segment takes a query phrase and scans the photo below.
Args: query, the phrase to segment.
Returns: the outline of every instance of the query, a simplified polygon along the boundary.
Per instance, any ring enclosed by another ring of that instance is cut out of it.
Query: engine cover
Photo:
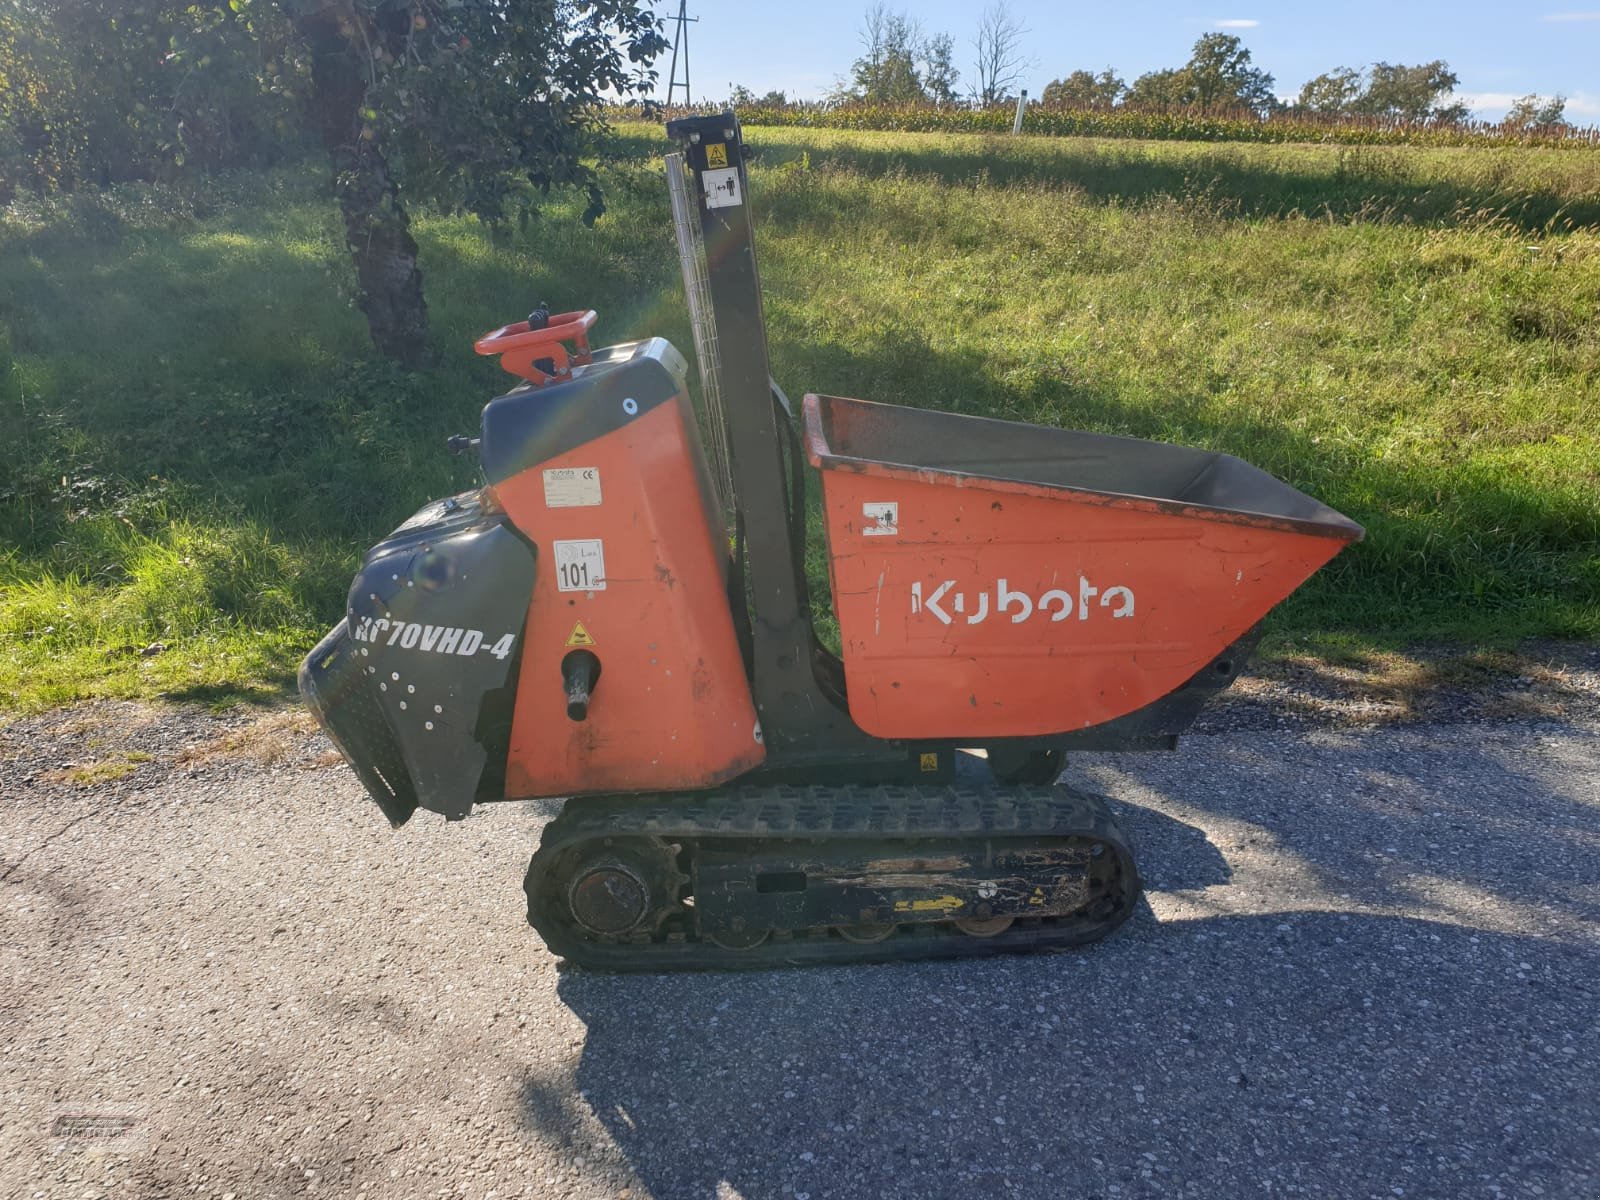
[[[455,820],[465,816],[486,784],[498,795],[512,708],[513,674],[519,660],[521,635],[535,581],[536,552],[498,512],[486,511],[478,493],[468,493],[426,506],[368,552],[350,591],[346,618],[304,662],[299,682],[305,699],[393,824],[403,823],[419,805]]]
[[[728,597],[729,546],[683,377],[684,359],[662,338],[601,349],[569,382],[514,390],[484,409],[480,452],[487,480],[520,534],[539,549],[541,565],[529,608],[505,776],[506,798],[688,790],[716,786],[760,765],[765,749]],[[599,682],[579,715],[566,688],[573,656],[590,656]]]

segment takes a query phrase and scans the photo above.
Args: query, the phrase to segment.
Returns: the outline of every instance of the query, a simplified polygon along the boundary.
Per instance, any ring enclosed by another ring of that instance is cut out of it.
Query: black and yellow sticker
[[[964,907],[964,901],[958,897],[948,894],[935,897],[895,901],[894,911],[915,913],[930,912],[948,913]]]
[[[728,157],[725,143],[708,143],[706,147],[707,168],[724,168],[728,166]]]
[[[597,645],[581,621],[575,624],[574,628],[565,643],[566,648],[588,648]]]
[[[938,754],[934,752],[920,753],[919,763],[921,772],[926,773],[936,772],[939,768]]]

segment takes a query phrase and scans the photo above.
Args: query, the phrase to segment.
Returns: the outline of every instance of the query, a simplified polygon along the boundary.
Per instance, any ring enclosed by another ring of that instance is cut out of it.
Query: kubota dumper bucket
[[[1185,685],[1343,547],[1363,537],[1359,524],[1233,456],[1194,448],[810,394],[804,408],[809,459],[821,471],[832,584],[852,719],[865,731],[883,738],[1021,737],[1080,731],[1135,712]]]

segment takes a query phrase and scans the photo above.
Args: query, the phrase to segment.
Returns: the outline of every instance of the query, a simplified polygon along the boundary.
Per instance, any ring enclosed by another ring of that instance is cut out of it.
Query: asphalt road
[[[1373,728],[1261,727],[1193,736],[1175,756],[1080,759],[1073,776],[1118,798],[1148,880],[1148,900],[1127,928],[1086,952],[1001,960],[672,977],[608,977],[558,969],[523,921],[519,879],[549,806],[500,804],[454,827],[429,817],[393,833],[317,738],[186,713],[111,706],[14,723],[0,733],[0,1197],[548,1196],[822,1200],[837,1197],[1595,1197],[1600,1179],[1600,722],[1587,715]],[[87,784],[84,764],[123,762],[124,778]]]

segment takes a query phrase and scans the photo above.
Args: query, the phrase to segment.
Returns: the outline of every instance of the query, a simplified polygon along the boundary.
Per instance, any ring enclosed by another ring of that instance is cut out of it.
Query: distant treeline
[[[1143,109],[1125,104],[1114,107],[1074,108],[1029,105],[1024,113],[1023,132],[1036,135],[1203,141],[1310,142],[1349,144],[1409,144],[1431,146],[1482,146],[1527,145],[1585,148],[1600,146],[1600,129],[1559,124],[1518,128],[1501,123],[1432,120],[1408,121],[1391,118],[1285,111],[1264,117],[1240,108]],[[826,129],[945,133],[1010,133],[1015,115],[1015,103],[985,106],[938,106],[930,104],[795,103],[745,105],[736,110],[745,124],[809,127]],[[708,109],[665,109],[666,116]]]
[[[1504,119],[1492,125],[1474,123],[1468,103],[1455,94],[1461,80],[1443,58],[1414,64],[1375,62],[1360,69],[1338,66],[1307,81],[1292,102],[1277,94],[1275,76],[1254,64],[1251,51],[1237,35],[1215,31],[1200,35],[1183,65],[1149,71],[1128,82],[1109,66],[1097,72],[1078,68],[1051,80],[1035,99],[1046,112],[1029,117],[1033,132],[1137,137],[1248,140],[1301,140],[1313,129],[1316,140],[1403,141],[1464,145],[1485,136],[1501,144],[1516,135],[1535,134],[1537,141],[1570,140],[1563,95],[1527,94],[1514,101]],[[928,33],[919,18],[879,1],[865,11],[859,37],[864,51],[823,102],[826,110],[874,111],[885,107],[893,114],[882,118],[829,117],[843,127],[909,130],[988,130],[1006,119],[987,110],[1015,103],[1024,73],[1039,66],[1031,33],[1001,0],[991,0],[978,17],[972,78],[965,87],[953,57],[955,43],[948,33]],[[737,107],[787,107],[785,93],[732,85],[731,101]],[[1590,134],[1578,134],[1576,143],[1592,142]],[[1461,127],[1440,137],[1441,126]]]

